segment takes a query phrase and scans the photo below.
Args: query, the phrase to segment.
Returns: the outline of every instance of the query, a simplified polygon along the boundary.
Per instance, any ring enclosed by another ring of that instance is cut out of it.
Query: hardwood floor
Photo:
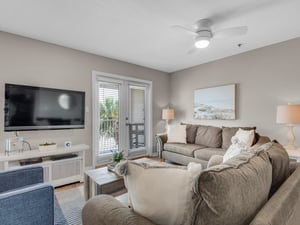
[[[79,182],[71,184],[58,187],[55,188],[55,192],[59,192],[70,189],[76,188],[82,186],[84,186],[84,183],[82,183]]]

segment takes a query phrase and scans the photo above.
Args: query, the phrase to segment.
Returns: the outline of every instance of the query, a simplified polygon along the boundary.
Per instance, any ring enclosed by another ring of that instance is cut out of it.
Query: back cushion
[[[124,178],[132,208],[134,211],[151,220],[156,224],[161,225],[188,225],[192,224],[191,217],[195,209],[195,195],[193,188],[198,176],[202,172],[201,164],[189,163],[187,167],[163,164],[164,163],[154,162],[148,163],[143,160],[123,162],[123,165],[127,166],[127,174]],[[117,172],[120,172],[123,166],[119,163]]]
[[[272,181],[271,196],[287,178],[289,175],[289,157],[287,152],[277,141],[273,141],[262,145],[255,150],[258,152],[263,151],[267,153],[269,157],[270,161],[272,165]]]
[[[239,128],[243,129],[244,130],[254,130],[257,128],[255,127],[222,127],[222,148],[224,149],[228,149],[231,144],[231,138],[235,135]]]
[[[187,143],[189,143],[194,144],[195,142],[195,138],[197,133],[197,129],[199,125],[195,125],[191,124],[181,123],[182,125],[186,125],[186,133]]]
[[[200,125],[197,130],[197,134],[195,140],[195,144],[206,146],[212,148],[220,148],[222,143],[222,129],[218,127],[208,126],[204,126]]]
[[[272,167],[267,154],[268,153],[262,152],[258,155],[249,153],[243,153],[229,160],[222,164],[207,169],[202,172],[199,177],[197,186],[195,188],[200,198],[199,203],[194,220],[196,225],[242,225],[249,224],[256,214],[262,207],[267,202],[272,179]]]

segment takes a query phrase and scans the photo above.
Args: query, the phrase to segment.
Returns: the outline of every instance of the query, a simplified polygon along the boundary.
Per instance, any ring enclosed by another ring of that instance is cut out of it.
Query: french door
[[[149,81],[134,79],[128,77],[103,73],[97,72],[93,72],[93,86],[94,90],[93,97],[93,148],[94,166],[106,163],[111,160],[111,154],[115,151],[122,151],[127,158],[139,157],[147,154],[151,154],[152,147],[152,130],[150,125],[152,120],[151,105],[151,82]]]

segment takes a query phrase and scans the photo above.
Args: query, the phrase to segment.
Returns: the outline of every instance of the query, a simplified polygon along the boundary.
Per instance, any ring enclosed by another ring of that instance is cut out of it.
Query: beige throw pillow
[[[201,171],[201,164],[191,163],[186,167],[180,166],[165,166],[153,164],[139,163],[132,161],[128,161],[126,174],[124,178],[133,210],[145,217],[151,220],[156,224],[161,225],[191,225],[191,216],[195,207],[193,204],[194,195],[193,188],[195,182]]]
[[[167,143],[182,143],[186,144],[187,143],[186,138],[186,125],[170,125],[169,127],[168,125],[168,130],[167,135],[168,133],[168,138]]]

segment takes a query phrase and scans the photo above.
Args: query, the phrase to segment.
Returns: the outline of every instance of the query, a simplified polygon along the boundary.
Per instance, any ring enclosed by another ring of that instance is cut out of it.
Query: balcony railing
[[[104,120],[100,120],[99,135],[100,133],[99,142],[99,154],[108,153],[112,151],[118,150],[119,135],[118,130],[118,120],[116,119],[106,119]]]
[[[103,120],[100,120],[99,135],[100,133],[99,142],[99,154],[111,153],[109,152],[114,151],[115,151],[119,149],[119,127],[118,120],[116,119],[107,119]],[[129,130],[129,145],[130,149],[142,147],[146,146],[145,145],[145,130],[144,123],[130,123],[132,124],[128,124]]]

